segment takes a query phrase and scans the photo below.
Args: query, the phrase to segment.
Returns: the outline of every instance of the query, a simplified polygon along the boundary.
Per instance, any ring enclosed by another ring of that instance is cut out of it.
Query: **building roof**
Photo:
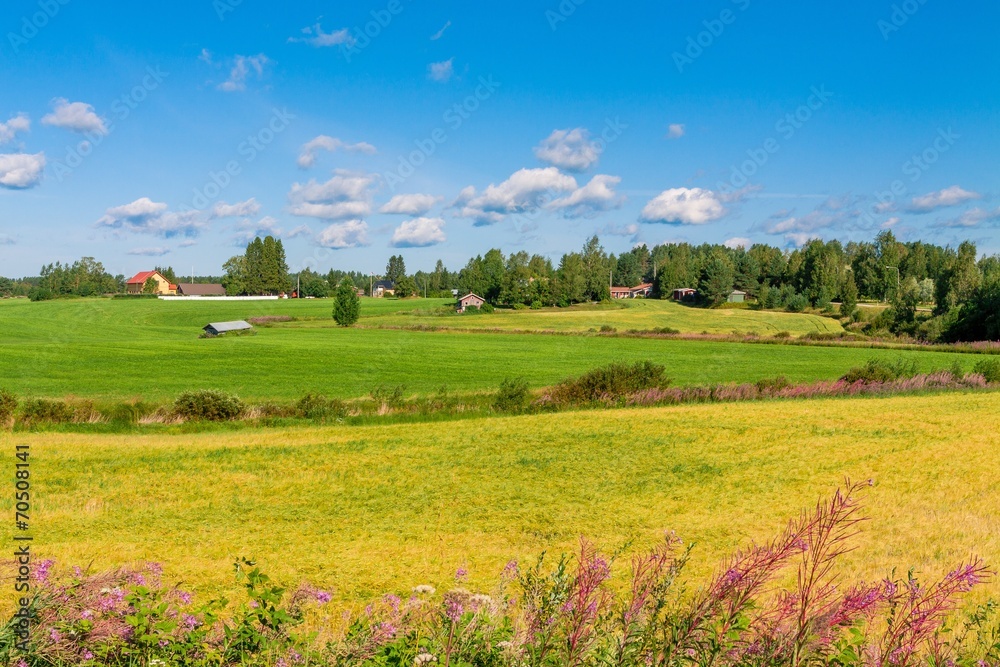
[[[225,295],[225,288],[220,284],[207,284],[185,283],[180,283],[177,287],[179,291],[186,295]]]
[[[231,321],[225,322],[211,323],[202,328],[208,330],[210,328],[218,333],[222,333],[232,331],[251,329],[252,327],[247,321]]]
[[[394,289],[394,282],[387,280],[379,280],[374,282],[373,288],[381,288],[386,290],[390,290]]]
[[[649,289],[653,287],[653,283],[642,283],[630,289],[633,289],[631,290]]]
[[[471,298],[469,297],[474,297],[482,301],[486,300],[474,293],[469,293],[459,299],[459,301],[466,301],[464,300]]]
[[[161,275],[155,271],[146,271],[144,272],[140,272],[138,273],[127,281],[127,284],[144,284],[146,280],[155,275]]]
[[[747,295],[748,293],[744,291],[738,290],[734,290],[730,293],[733,295]]]

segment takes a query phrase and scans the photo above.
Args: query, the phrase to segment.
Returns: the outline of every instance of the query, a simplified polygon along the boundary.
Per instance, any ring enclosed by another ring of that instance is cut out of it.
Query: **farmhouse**
[[[652,293],[653,287],[652,283],[642,283],[634,287],[612,286],[610,289],[611,299],[617,299],[644,297],[648,297]]]
[[[207,284],[179,283],[177,286],[177,294],[187,296],[226,296],[225,288],[220,284]]]
[[[457,312],[464,313],[468,307],[473,307],[479,309],[486,302],[483,298],[473,293],[469,293],[458,300],[457,308]]]
[[[388,280],[379,280],[374,283],[372,287],[372,294],[371,296],[379,298],[387,295],[391,296],[395,294],[394,283]]]
[[[248,330],[253,328],[247,321],[232,321],[226,322],[211,323],[202,328],[209,336],[218,336],[229,332]]]
[[[745,302],[747,294],[745,291],[735,290],[730,293],[727,299],[728,303],[741,303]]]
[[[177,293],[177,285],[172,284],[157,271],[147,271],[138,273],[126,282],[126,291],[130,294],[142,294],[146,281],[152,278],[156,284],[156,289],[154,293],[160,295],[173,295]]]
[[[690,288],[679,288],[672,291],[672,299],[676,301],[693,300],[697,295],[697,290]]]

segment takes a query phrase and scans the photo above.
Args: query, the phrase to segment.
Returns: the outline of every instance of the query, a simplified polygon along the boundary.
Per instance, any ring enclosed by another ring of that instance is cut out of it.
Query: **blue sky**
[[[889,227],[902,238],[952,244],[970,237],[986,252],[999,252],[1000,54],[995,46],[1000,4],[933,0],[803,3],[746,0],[646,3],[593,0],[481,3],[403,1],[267,3],[260,0],[178,0],[159,10],[147,4],[72,0],[8,0],[0,10],[0,276],[35,275],[42,263],[96,256],[112,273],[129,273],[166,263],[181,272],[214,273],[256,232],[281,235],[292,268],[382,270],[390,253],[402,253],[409,269],[430,268],[439,257],[452,269],[492,247],[558,256],[597,232],[610,252],[668,241],[766,243],[792,248],[812,237],[864,240]]]

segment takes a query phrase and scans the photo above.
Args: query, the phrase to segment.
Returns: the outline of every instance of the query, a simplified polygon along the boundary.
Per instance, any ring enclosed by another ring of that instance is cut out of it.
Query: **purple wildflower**
[[[455,577],[456,582],[462,582],[467,578],[468,574],[468,570],[464,567],[460,567],[456,570]]]

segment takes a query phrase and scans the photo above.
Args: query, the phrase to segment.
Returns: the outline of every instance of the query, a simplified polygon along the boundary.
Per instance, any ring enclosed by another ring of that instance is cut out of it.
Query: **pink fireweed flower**
[[[462,605],[456,598],[448,598],[445,603],[445,615],[451,622],[456,623],[461,619],[464,610]]]
[[[383,601],[392,609],[393,613],[398,613],[402,602],[400,597],[396,595],[392,594],[387,594],[383,597]]]
[[[468,570],[464,567],[460,567],[456,570],[455,577],[456,582],[462,582],[466,579],[468,574]]]
[[[54,564],[54,560],[49,559],[39,562],[36,568],[32,575],[35,581],[40,584],[44,584],[48,583],[49,571]]]
[[[192,595],[188,592],[182,591],[178,591],[178,597],[181,603],[185,605],[190,605],[192,600]]]
[[[324,604],[329,603],[332,599],[332,594],[326,591],[319,590],[315,592],[315,598],[319,603]]]
[[[184,614],[182,624],[189,631],[194,630],[200,624],[198,619],[196,616],[189,614]]]

